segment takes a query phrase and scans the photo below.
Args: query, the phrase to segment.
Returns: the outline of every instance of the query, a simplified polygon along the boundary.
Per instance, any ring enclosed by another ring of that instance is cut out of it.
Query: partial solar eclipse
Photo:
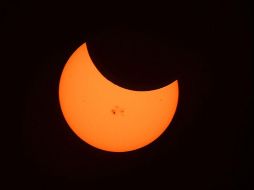
[[[89,55],[86,44],[83,44],[73,53],[67,62],[62,72],[59,85],[59,98],[61,109],[65,119],[72,130],[78,137],[90,145],[99,149],[112,152],[125,152],[135,150],[143,147],[149,144],[155,140],[166,130],[173,118],[177,107],[179,92],[177,80],[166,86],[158,89],[145,91],[136,91],[123,88],[113,83],[103,76],[93,63]]]

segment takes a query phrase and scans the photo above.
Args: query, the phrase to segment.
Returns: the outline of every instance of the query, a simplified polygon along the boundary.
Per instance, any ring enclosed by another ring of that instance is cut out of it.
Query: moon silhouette
[[[107,79],[100,73],[93,63],[89,55],[85,42],[73,53],[65,65],[61,75],[59,86],[59,97],[60,105],[63,115],[69,126],[76,135],[85,142],[92,146],[102,150],[113,152],[125,152],[135,150],[143,147],[149,144],[155,140],[166,130],[173,118],[177,107],[179,92],[177,80],[168,85],[158,89],[145,91],[136,91],[120,87]]]

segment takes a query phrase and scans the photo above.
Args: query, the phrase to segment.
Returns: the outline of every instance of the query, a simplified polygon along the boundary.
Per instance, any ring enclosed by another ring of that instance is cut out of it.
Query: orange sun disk
[[[97,69],[92,62],[85,43],[76,50],[67,62],[64,68],[60,79],[59,90],[59,97],[61,109],[68,124],[75,134],[87,143],[99,149],[114,152],[124,152],[138,149],[149,144],[159,137],[166,129],[169,125],[176,111],[178,100],[178,84],[177,80],[166,86],[158,89],[146,91],[136,91],[123,88],[113,83],[104,77]]]

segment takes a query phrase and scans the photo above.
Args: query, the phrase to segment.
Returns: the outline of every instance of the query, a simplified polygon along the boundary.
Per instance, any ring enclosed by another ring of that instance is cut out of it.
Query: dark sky
[[[67,3],[53,4],[39,4],[9,3],[4,6],[3,26],[5,50],[7,49],[7,59],[14,70],[3,74],[18,76],[14,83],[15,88],[21,95],[20,123],[13,126],[14,130],[18,127],[18,154],[10,160],[14,170],[9,175],[20,185],[35,187],[70,187],[74,184],[85,188],[89,185],[106,187],[129,188],[139,187],[144,188],[161,186],[167,189],[219,189],[250,189],[251,183],[249,174],[253,171],[253,163],[250,156],[253,148],[250,130],[253,121],[251,117],[253,92],[251,61],[252,36],[249,6],[240,1],[194,1],[166,4],[128,4],[123,2],[116,4],[83,1],[82,4]],[[78,139],[70,130],[62,115],[58,100],[58,85],[61,72],[70,55],[85,41],[94,63],[103,75],[115,83],[126,88],[137,90],[147,90],[162,87],[178,79],[180,90],[179,105],[175,116],[170,126],[161,137],[147,147],[132,152],[122,153],[113,153],[97,150]],[[7,148],[8,152],[13,152],[11,148]]]

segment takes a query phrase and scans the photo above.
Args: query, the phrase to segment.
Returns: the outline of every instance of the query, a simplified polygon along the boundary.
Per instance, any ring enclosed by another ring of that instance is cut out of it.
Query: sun
[[[96,148],[107,151],[116,152],[123,152],[135,150],[143,147],[149,144],[159,137],[167,128],[172,120],[177,107],[179,93],[178,82],[177,80],[166,86],[158,89],[146,91],[136,91],[123,88],[113,83],[104,77],[97,69],[91,60],[87,48],[86,44],[82,44],[72,55],[67,62],[61,75],[59,86],[59,99],[62,112],[69,126],[75,134],[85,142]]]

